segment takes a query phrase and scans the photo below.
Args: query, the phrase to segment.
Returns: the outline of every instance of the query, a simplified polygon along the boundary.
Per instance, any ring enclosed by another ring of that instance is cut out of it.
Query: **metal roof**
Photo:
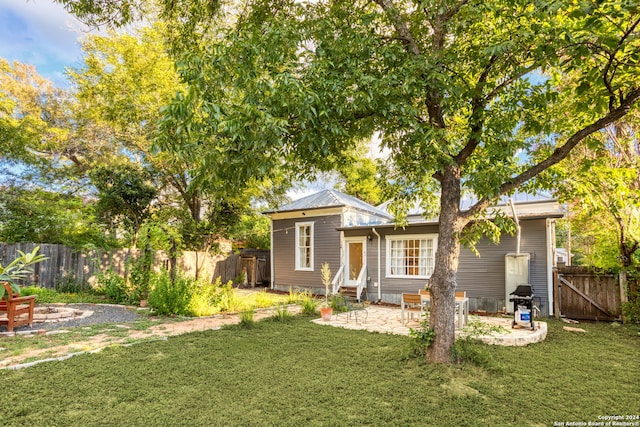
[[[266,213],[276,213],[298,211],[328,208],[336,208],[345,207],[352,208],[385,218],[390,219],[394,218],[389,213],[381,209],[375,207],[354,197],[345,194],[338,191],[329,189],[330,190],[324,190],[302,198],[280,207],[274,210],[265,212]]]

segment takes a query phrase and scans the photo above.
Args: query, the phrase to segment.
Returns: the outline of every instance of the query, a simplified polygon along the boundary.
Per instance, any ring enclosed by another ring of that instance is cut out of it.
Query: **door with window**
[[[350,238],[346,240],[345,261],[346,270],[345,275],[346,279],[344,283],[348,286],[356,286],[358,277],[359,274],[365,264],[366,256],[366,238]]]

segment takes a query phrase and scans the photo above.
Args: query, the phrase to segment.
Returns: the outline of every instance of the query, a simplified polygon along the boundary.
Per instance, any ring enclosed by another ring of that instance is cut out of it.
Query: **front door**
[[[346,254],[345,266],[347,267],[346,276],[346,286],[356,286],[358,277],[365,263],[366,255],[366,238],[351,238],[346,241]]]

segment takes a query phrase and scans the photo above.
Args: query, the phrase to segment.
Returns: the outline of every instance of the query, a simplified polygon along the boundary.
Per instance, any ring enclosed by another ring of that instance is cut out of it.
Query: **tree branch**
[[[397,8],[393,3],[392,0],[374,0],[376,4],[377,4],[385,11],[392,21],[399,38],[403,43],[407,51],[417,56],[421,54],[420,50],[404,19],[401,16]]]
[[[467,211],[461,214],[466,220],[480,213],[487,208],[500,196],[515,190],[521,185],[566,158],[569,154],[580,142],[593,133],[601,129],[625,116],[636,102],[640,99],[640,87],[629,91],[626,98],[622,100],[621,105],[611,111],[605,116],[576,132],[561,146],[555,149],[551,155],[542,161],[534,165],[509,181],[502,184],[495,197],[483,197]]]
[[[492,55],[478,79],[475,89],[476,92],[471,101],[472,109],[470,120],[472,124],[468,142],[465,146],[454,158],[457,164],[460,165],[464,164],[480,143],[480,139],[478,137],[483,125],[483,121],[481,118],[482,113],[486,104],[485,98],[483,95],[483,87],[493,66],[497,61],[498,57],[496,55]]]

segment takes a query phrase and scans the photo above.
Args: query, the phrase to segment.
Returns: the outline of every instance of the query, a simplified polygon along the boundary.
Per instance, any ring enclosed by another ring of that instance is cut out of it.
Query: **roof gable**
[[[302,198],[280,207],[272,211],[264,212],[268,214],[291,212],[317,209],[336,208],[349,208],[361,211],[386,219],[392,219],[392,216],[387,212],[373,206],[354,197],[345,194],[338,191],[329,189],[318,192]]]

